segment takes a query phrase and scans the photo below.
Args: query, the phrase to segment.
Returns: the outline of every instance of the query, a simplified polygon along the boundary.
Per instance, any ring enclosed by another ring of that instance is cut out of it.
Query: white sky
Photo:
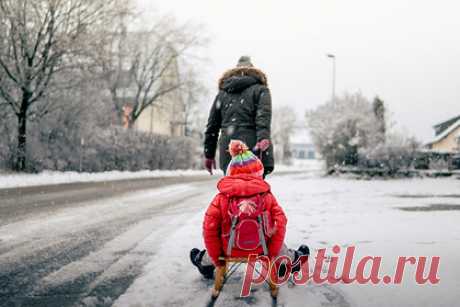
[[[332,63],[324,54],[333,52],[337,57],[337,93],[360,91],[371,99],[378,94],[386,103],[399,127],[425,141],[433,135],[432,125],[460,114],[460,1],[452,0],[301,0],[166,0],[138,0],[143,11],[147,14],[155,10],[175,15],[179,21],[192,21],[205,25],[212,40],[206,55],[210,58],[206,79],[211,89],[216,89],[216,81],[223,71],[234,66],[240,55],[249,54],[256,65],[268,74],[274,106],[292,105],[302,117],[305,110],[317,106],[330,98],[332,83]]]

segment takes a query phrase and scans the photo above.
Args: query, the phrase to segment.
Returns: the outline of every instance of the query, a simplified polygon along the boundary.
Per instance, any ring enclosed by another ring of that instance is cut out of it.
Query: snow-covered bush
[[[31,172],[46,170],[100,172],[98,171],[126,170],[133,171],[147,169],[151,170],[160,169],[182,169],[197,168],[200,163],[199,140],[195,138],[171,138],[138,132],[111,125],[111,117],[107,114],[113,114],[111,106],[99,92],[96,87],[86,87],[86,92],[78,89],[68,91],[55,98],[67,101],[62,107],[48,114],[39,121],[31,121],[28,131],[29,140],[27,146],[27,170]],[[4,118],[9,120],[0,121],[0,169],[13,169],[16,143],[15,132],[16,117],[10,111]]]
[[[429,169],[439,171],[445,171],[449,169],[449,163],[447,159],[442,157],[432,157],[429,162]]]
[[[196,150],[199,144],[191,138],[173,138],[157,135],[153,135],[115,127],[102,129],[98,127],[92,134],[82,135],[84,142],[79,138],[68,138],[63,135],[58,135],[60,141],[52,143],[41,143],[40,150],[35,149],[29,161],[34,171],[48,170],[71,171],[76,171],[80,170],[88,172],[96,172],[116,170],[124,171],[153,170],[189,169],[198,166]],[[70,144],[69,140],[74,140],[74,144]]]
[[[0,108],[0,162],[0,169],[12,169],[14,162],[14,151],[16,147],[16,143],[14,138],[15,128],[15,123],[16,117],[12,114],[3,108]]]
[[[419,144],[414,138],[407,138],[401,135],[395,133],[386,136],[385,142],[378,143],[374,146],[362,148],[359,151],[359,166],[367,168],[378,168],[387,170],[389,174],[395,173],[400,170],[406,170],[413,167],[413,164],[418,154]]]

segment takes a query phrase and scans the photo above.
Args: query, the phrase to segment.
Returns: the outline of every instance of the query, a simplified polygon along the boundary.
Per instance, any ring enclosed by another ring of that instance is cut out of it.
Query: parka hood
[[[255,77],[249,76],[233,76],[229,78],[224,80],[222,89],[227,92],[230,93],[239,93],[251,86],[260,82]]]
[[[223,90],[230,93],[236,93],[240,92],[249,87],[255,84],[259,84],[267,86],[267,78],[265,74],[260,70],[256,68],[252,67],[239,67],[226,71],[220,79],[219,82],[219,89]]]
[[[241,175],[227,176],[220,180],[217,185],[219,192],[224,194],[229,197],[234,196],[239,196],[241,197],[250,196],[263,193],[270,191],[270,185],[265,181],[261,178],[253,175],[243,174],[239,174]]]

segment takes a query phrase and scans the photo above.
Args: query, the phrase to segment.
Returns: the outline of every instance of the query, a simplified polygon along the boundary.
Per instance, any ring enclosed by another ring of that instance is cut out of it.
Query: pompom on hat
[[[238,67],[253,67],[254,65],[252,64],[251,57],[247,56],[241,56],[238,61],[237,66]]]
[[[232,157],[232,159],[229,164],[226,173],[227,176],[242,174],[251,174],[256,176],[263,177],[264,172],[264,168],[262,163],[248,148],[246,144],[239,140],[231,140],[228,151]]]

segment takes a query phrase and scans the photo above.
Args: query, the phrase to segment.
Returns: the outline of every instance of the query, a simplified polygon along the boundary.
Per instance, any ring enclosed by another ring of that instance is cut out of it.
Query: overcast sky
[[[432,126],[439,122],[460,114],[460,1],[433,0],[285,0],[138,0],[145,13],[156,11],[174,14],[179,21],[193,21],[204,24],[212,40],[206,55],[211,59],[207,72],[206,80],[211,89],[215,89],[217,80],[223,71],[234,66],[240,55],[247,54],[251,56],[255,65],[267,72],[275,106],[292,105],[302,116],[306,109],[315,107],[330,98],[332,83],[332,64],[325,54],[332,53],[337,56],[337,93],[360,91],[371,99],[377,94],[384,100],[399,128],[426,141],[433,135]]]

